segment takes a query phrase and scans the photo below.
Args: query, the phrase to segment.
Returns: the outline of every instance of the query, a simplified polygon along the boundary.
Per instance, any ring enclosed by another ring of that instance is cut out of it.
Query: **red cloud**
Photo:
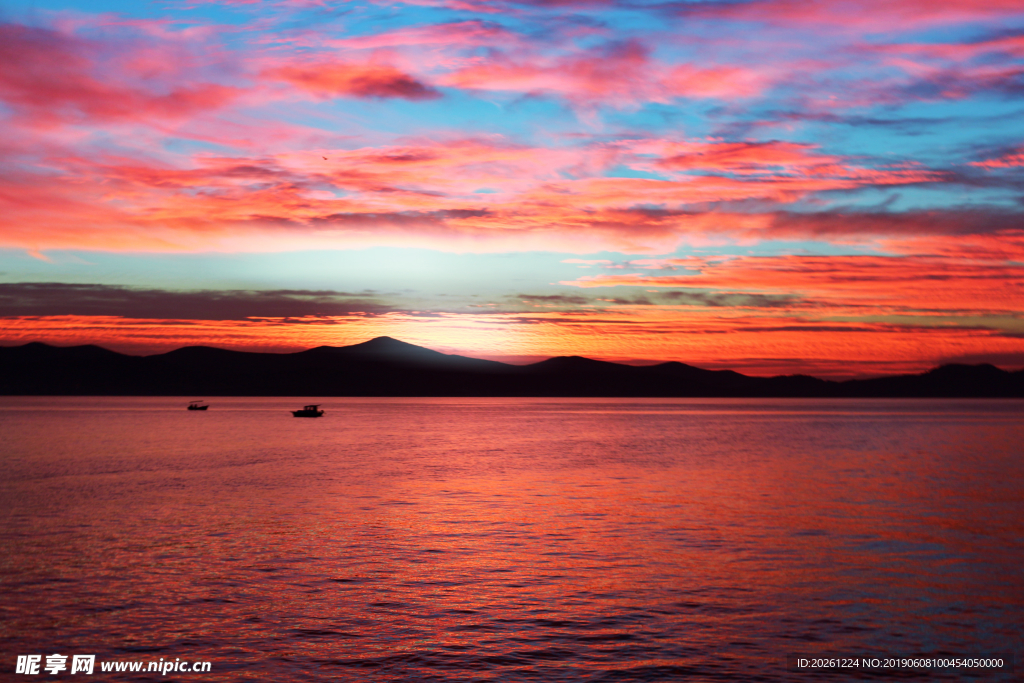
[[[434,99],[442,96],[436,90],[392,66],[386,64],[325,62],[277,67],[264,72],[268,77],[286,81],[300,88],[323,97],[345,96],[367,98],[400,98],[414,100]]]

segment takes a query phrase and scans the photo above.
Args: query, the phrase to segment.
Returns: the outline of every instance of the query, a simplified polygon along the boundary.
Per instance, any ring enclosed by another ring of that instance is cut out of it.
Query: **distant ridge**
[[[346,347],[324,346],[289,354],[257,353],[196,346],[145,357],[125,355],[96,346],[56,347],[37,342],[14,347],[0,347],[0,395],[346,396],[482,396],[649,397],[1024,397],[1024,371],[1008,372],[991,365],[945,365],[920,374],[838,382],[806,376],[749,377],[730,370],[712,371],[676,362],[639,367],[572,356],[554,358],[524,366],[446,354],[388,337],[381,337]]]

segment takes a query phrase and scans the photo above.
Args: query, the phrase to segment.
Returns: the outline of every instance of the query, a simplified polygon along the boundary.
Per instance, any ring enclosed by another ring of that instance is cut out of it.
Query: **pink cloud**
[[[754,0],[749,2],[725,3],[710,3],[706,6],[687,7],[686,12],[692,14],[723,17],[787,26],[796,25],[826,26],[835,30],[889,32],[934,25],[979,21],[995,21],[1024,13],[1018,0],[864,0],[854,3],[832,0]]]
[[[112,74],[109,65],[101,65],[99,44],[56,31],[11,24],[0,24],[0,96],[19,116],[22,124],[53,125],[63,121],[110,121],[181,118],[222,107],[239,94],[240,89],[215,83],[190,82],[164,83],[156,89],[144,85],[147,76],[151,77],[161,61],[152,48],[148,55],[119,65]],[[163,61],[173,61],[170,55],[164,54]]]
[[[1024,35],[1011,35],[982,41],[962,43],[898,43],[882,45],[861,46],[860,50],[884,53],[897,56],[922,58],[960,62],[984,56],[994,56],[1003,55],[1013,57],[1024,57]]]
[[[548,94],[562,97],[578,105],[634,106],[642,102],[666,102],[679,97],[702,98],[742,98],[754,96],[766,88],[766,79],[758,71],[738,66],[700,66],[684,64],[673,67],[650,59],[647,49],[637,41],[630,41],[583,53],[553,58],[539,57],[535,54],[519,57],[498,56],[445,74],[437,79],[440,84],[463,89]]]
[[[517,35],[499,25],[475,20],[435,25],[409,27],[365,36],[337,39],[318,40],[317,42],[336,48],[355,50],[390,48],[405,48],[425,46],[464,47],[487,46],[499,43],[507,48],[518,41]]]
[[[667,92],[677,97],[695,98],[738,99],[754,97],[760,94],[770,85],[769,80],[765,73],[746,66],[737,66],[699,67],[693,64],[683,64],[670,69],[660,82]]]

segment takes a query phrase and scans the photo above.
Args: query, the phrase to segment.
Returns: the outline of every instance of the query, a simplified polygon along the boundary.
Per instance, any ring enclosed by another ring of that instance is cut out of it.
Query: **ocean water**
[[[786,655],[1016,654],[1016,672],[904,671],[873,675],[873,680],[1018,680],[1024,623],[1024,402],[1008,400],[323,399],[324,418],[295,420],[289,413],[308,399],[217,398],[208,412],[185,412],[187,398],[2,398],[0,411],[0,679],[76,679],[68,672],[15,675],[17,655],[95,654],[97,680],[268,681],[732,681],[858,680],[864,673],[820,674],[788,670]],[[100,661],[210,661],[209,673],[100,673]]]

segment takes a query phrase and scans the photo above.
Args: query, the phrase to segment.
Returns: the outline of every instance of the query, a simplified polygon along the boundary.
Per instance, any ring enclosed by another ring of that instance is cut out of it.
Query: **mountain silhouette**
[[[450,396],[767,397],[1024,397],[1024,371],[1008,372],[990,365],[945,365],[923,373],[838,382],[801,375],[752,377],[728,370],[711,371],[674,361],[639,367],[572,356],[557,357],[523,366],[442,353],[385,336],[345,347],[323,346],[295,353],[255,353],[196,346],[145,357],[126,355],[95,346],[56,347],[37,342],[13,347],[0,347],[0,395],[347,396]]]
[[[386,336],[381,336],[362,343],[344,347],[321,346],[297,354],[307,354],[312,357],[339,359],[358,362],[389,363],[397,366],[439,369],[455,369],[498,372],[511,366],[498,362],[446,354],[405,342]]]

